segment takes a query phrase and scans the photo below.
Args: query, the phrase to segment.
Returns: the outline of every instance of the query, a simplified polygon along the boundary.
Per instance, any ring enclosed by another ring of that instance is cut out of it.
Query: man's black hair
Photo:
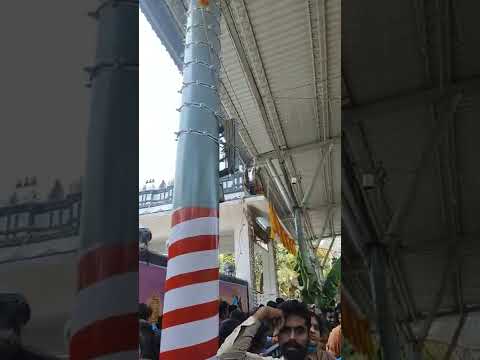
[[[231,313],[237,309],[238,309],[238,306],[234,305],[229,305],[228,308],[228,312]]]
[[[280,297],[278,297],[277,299],[276,297],[276,303],[278,304],[280,304],[286,301],[282,298]]]
[[[310,329],[311,323],[311,314],[306,304],[302,302],[295,300],[287,300],[280,304],[278,308],[283,312],[285,320],[291,315],[295,315],[305,319],[305,322],[307,329]]]
[[[227,302],[225,301],[221,301],[219,305],[219,315],[221,318],[225,318],[227,316],[228,306],[229,306]]]
[[[152,311],[150,307],[144,303],[140,303],[139,306],[139,319],[148,320],[152,313]]]
[[[321,336],[326,335],[330,332],[329,326],[327,321],[323,315],[312,312],[311,315],[315,317],[319,325],[319,331]]]
[[[278,306],[278,304],[276,302],[272,301],[268,301],[267,304],[267,306],[275,308],[279,307]]]
[[[245,315],[242,311],[237,308],[238,309],[236,309],[230,313],[230,318],[242,322],[246,320],[246,316]]]

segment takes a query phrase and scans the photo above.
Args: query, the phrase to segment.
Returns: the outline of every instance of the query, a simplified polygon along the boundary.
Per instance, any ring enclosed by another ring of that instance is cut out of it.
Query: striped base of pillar
[[[138,357],[138,293],[132,290],[138,283],[138,242],[100,247],[87,251],[80,259],[78,269],[78,291],[72,320],[70,346],[70,359],[75,360],[98,359],[133,359]]]
[[[202,208],[186,208],[175,211],[172,217],[172,227],[168,243],[168,261],[165,288],[164,306],[162,326],[161,360],[178,360],[182,359],[197,360],[203,360],[214,359],[218,348],[218,337],[219,319],[218,315],[219,299],[218,235],[218,210]]]

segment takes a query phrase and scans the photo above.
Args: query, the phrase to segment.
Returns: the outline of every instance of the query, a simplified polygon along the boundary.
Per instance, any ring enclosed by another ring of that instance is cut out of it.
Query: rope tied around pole
[[[205,27],[206,26],[202,23],[198,23],[200,24],[193,24],[189,26],[186,27],[186,31],[188,32],[193,29],[198,28],[205,28]],[[215,31],[215,27],[212,25],[208,25],[206,28],[207,30],[213,30],[214,33],[217,37],[221,34],[219,34]]]
[[[202,131],[189,128],[189,129],[180,130],[180,131],[173,133],[178,137],[174,140],[177,141],[181,135],[188,134],[192,134],[201,136],[205,136],[215,142],[216,144],[221,145],[222,143],[216,137],[209,133],[205,131]]]
[[[139,71],[139,64],[134,62],[133,62],[120,58],[117,59],[107,60],[99,62],[93,66],[84,67],[84,71],[89,74],[88,83],[87,81],[86,87],[91,87],[94,79],[102,72],[107,70],[114,71],[120,70],[131,71]]]
[[[185,47],[186,49],[192,46],[196,46],[205,47],[209,49],[210,53],[210,55],[214,55],[218,63],[219,61],[220,63],[220,58],[218,54],[210,43],[202,41],[192,41],[190,42],[185,44]]]
[[[224,119],[224,116],[218,111],[216,111],[203,103],[191,102],[186,102],[180,106],[181,107],[176,110],[180,113],[184,108],[188,107],[192,107],[208,111],[212,113],[217,119]]]
[[[216,74],[217,72],[214,65],[211,65],[206,62],[202,61],[203,60],[198,60],[198,58],[196,58],[196,59],[185,62],[184,61],[183,68],[184,69],[193,64],[200,65],[206,67],[214,73]]]
[[[183,82],[182,84],[182,88],[179,90],[179,94],[180,93],[187,87],[191,85],[195,85],[205,87],[211,89],[215,91],[217,90],[217,87],[213,85],[211,85],[207,83],[196,80],[196,81],[187,82]]]
[[[233,148],[239,151],[238,147],[232,144],[229,144],[220,140],[211,134],[205,131],[202,131],[189,128],[189,129],[180,130],[180,131],[173,133],[177,136],[176,137],[175,141],[178,141],[179,137],[183,135],[187,135],[189,134],[201,136],[205,136],[220,146],[222,146],[226,148]]]

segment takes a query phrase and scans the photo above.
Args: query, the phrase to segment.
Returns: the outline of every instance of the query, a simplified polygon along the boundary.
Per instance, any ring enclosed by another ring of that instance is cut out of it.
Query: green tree
[[[339,289],[341,277],[341,258],[333,260],[332,268],[328,272],[324,283],[322,287],[321,297],[322,301],[321,307],[333,307],[335,304],[335,302]]]
[[[220,271],[223,273],[227,273],[229,272],[225,270],[229,268],[231,269],[235,269],[235,259],[234,254],[230,253],[225,253],[227,254],[220,254],[219,257],[219,261]]]
[[[295,269],[298,274],[298,281],[300,285],[301,296],[303,301],[311,304],[315,304],[322,308],[334,306],[339,289],[341,272],[341,262],[340,258],[333,261],[331,270],[325,269],[322,270],[326,276],[323,284],[319,284],[316,278],[308,273],[302,259],[300,252],[296,258],[296,262]]]
[[[299,276],[295,270],[296,259],[294,255],[290,254],[281,244],[277,242],[276,244],[276,260],[277,278],[280,296],[286,298],[300,298],[300,291],[297,278]]]

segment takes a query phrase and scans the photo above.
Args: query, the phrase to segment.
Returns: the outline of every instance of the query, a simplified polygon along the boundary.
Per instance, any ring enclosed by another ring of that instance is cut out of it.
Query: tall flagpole
[[[180,130],[177,134],[178,139],[174,195],[174,210],[172,216],[172,227],[168,243],[168,259],[162,325],[161,360],[203,360],[215,358],[218,345],[218,331],[219,325],[218,312],[219,290],[218,239],[219,168],[218,121],[220,106],[218,91],[220,40],[220,9],[218,0],[191,0],[188,16],[184,61]]]
[[[81,241],[77,272],[77,293],[69,332],[69,351],[71,360],[102,359],[138,359],[138,208],[135,203],[128,203],[124,200],[138,201],[138,1],[128,0],[105,1],[91,15],[98,20],[97,50],[95,66],[89,69],[91,81],[92,95],[88,140],[87,167],[82,199]]]

